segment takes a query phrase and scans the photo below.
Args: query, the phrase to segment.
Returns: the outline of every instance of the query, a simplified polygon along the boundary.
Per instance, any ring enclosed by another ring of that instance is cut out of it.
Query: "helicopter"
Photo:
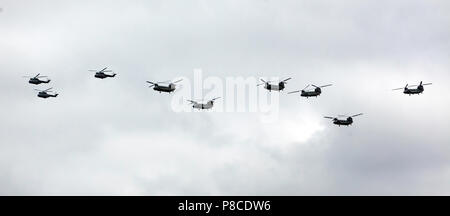
[[[217,97],[215,98],[214,98],[210,100],[206,103],[200,103],[196,101],[190,100],[186,100],[189,101],[191,103],[193,108],[201,110],[206,109],[211,109],[213,107],[214,103],[215,100],[220,98],[221,97]]]
[[[273,81],[266,81],[262,79],[260,79],[263,83],[258,84],[257,86],[264,85],[264,88],[270,91],[274,90],[275,91],[280,91],[284,90],[286,82],[292,78],[288,78],[286,79],[281,81],[277,84],[269,84]]]
[[[332,84],[325,85],[321,86],[317,86],[312,84],[308,85],[304,88],[305,89],[289,92],[288,94],[296,93],[301,92],[300,96],[308,98],[311,97],[316,97],[320,95],[321,95],[322,91],[321,88],[328,87],[328,86],[332,86]],[[306,90],[306,89],[311,86],[316,87],[312,90]]]
[[[361,113],[354,115],[350,116],[344,115],[340,115],[337,117],[332,117],[326,116],[323,118],[332,119],[333,123],[339,126],[344,125],[344,126],[348,126],[353,124],[353,118],[364,114],[362,113]],[[345,119],[339,118],[341,117],[346,117]]]
[[[44,78],[44,77],[46,78],[47,76],[40,76],[40,73],[38,74],[37,75],[33,77],[27,76],[22,76],[25,78],[30,78],[28,82],[31,84],[33,84],[37,85],[43,83],[48,83],[52,80],[49,79],[45,80],[41,80],[38,78]]]
[[[424,92],[424,87],[422,86],[429,85],[433,84],[431,83],[427,83],[423,84],[422,80],[419,85],[414,85],[410,86],[407,83],[406,86],[404,88],[397,88],[392,90],[401,90],[403,89],[403,93],[408,95],[410,96],[416,94],[420,94]],[[417,86],[417,88],[407,88],[410,87],[415,87]]]
[[[88,71],[95,72],[95,77],[97,78],[104,79],[110,77],[115,77],[116,75],[115,73],[111,74],[106,74],[112,72],[112,70],[107,70],[107,67],[106,67],[99,71],[97,70],[90,70]]]
[[[176,83],[180,82],[183,80],[181,79],[174,82],[169,83],[168,86],[158,85],[162,83],[167,83],[170,81],[159,82],[155,82],[147,81],[147,83],[152,84],[148,87],[153,87],[153,90],[158,91],[159,93],[163,92],[167,92],[170,93],[176,90]]]
[[[53,92],[50,90],[54,88],[48,88],[50,89],[42,90],[35,89],[36,91],[40,91],[39,92],[37,96],[42,98],[57,97],[58,95],[58,93],[52,94],[48,94],[48,92]]]

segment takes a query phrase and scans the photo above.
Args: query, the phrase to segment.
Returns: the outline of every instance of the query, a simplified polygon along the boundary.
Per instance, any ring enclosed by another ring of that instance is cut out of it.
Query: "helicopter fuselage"
[[[173,84],[168,85],[170,86],[165,86],[155,85],[153,89],[153,90],[157,91],[161,93],[162,92],[166,92],[170,93],[174,91],[175,91],[175,85]]]
[[[59,94],[55,94],[53,95],[54,94],[49,94],[46,92],[39,92],[37,96],[41,98],[42,98],[57,97],[58,95]]]
[[[276,85],[274,84],[270,84],[266,83],[264,87],[266,89],[270,91],[281,91],[285,89],[285,84],[282,82],[280,82],[280,83]]]
[[[316,88],[315,90],[310,91],[302,90],[301,92],[301,96],[304,97],[308,98],[309,97],[316,97],[320,95],[322,94],[320,93],[322,93],[320,88]]]
[[[200,103],[194,103],[192,106],[193,108],[202,110],[205,109],[211,109],[213,107],[214,103],[211,101],[207,102],[206,104]]]
[[[333,124],[341,126],[341,125],[346,126],[348,126],[352,124],[353,122],[353,118],[349,117],[346,119],[339,119],[337,118],[333,119]]]
[[[424,90],[423,86],[419,86],[418,88],[413,89],[405,88],[403,93],[405,94],[412,95],[416,94],[420,94],[424,92]]]
[[[31,78],[29,81],[30,84],[34,84],[37,85],[43,83],[48,83],[51,81],[49,80],[41,80],[37,78]]]
[[[97,78],[104,79],[110,77],[115,77],[116,74],[111,74],[111,75],[103,73],[104,72],[97,72],[96,74],[95,72],[95,77]]]

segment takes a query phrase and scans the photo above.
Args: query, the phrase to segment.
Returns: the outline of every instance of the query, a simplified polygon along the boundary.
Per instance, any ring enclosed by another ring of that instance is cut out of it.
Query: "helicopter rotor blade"
[[[300,90],[298,90],[294,91],[288,92],[288,94],[291,94],[300,92]]]
[[[335,117],[324,116],[324,118],[330,119],[334,119]]]
[[[284,83],[291,79],[293,78],[288,78],[282,81],[280,81]]]
[[[307,89],[310,85],[311,87],[311,84],[309,84],[303,89],[301,90],[303,90]]]
[[[155,85],[153,84],[157,84],[155,83],[150,81],[146,81],[147,83]]]
[[[325,85],[319,87],[322,88],[332,86],[332,84],[329,84]]]
[[[171,83],[174,84],[175,84],[182,81],[184,79],[180,79],[174,82]]]
[[[213,101],[222,97],[217,97],[212,99],[209,101]]]
[[[432,83],[424,83],[426,84],[421,84],[424,85],[432,85]]]
[[[39,72],[34,78],[37,78],[40,74]]]
[[[355,117],[363,115],[363,113],[358,113],[360,114],[353,115],[350,117]]]
[[[401,88],[392,89],[393,91],[398,90],[403,90],[404,88],[403,87]]]
[[[101,70],[98,72],[103,72],[108,68],[106,67]]]

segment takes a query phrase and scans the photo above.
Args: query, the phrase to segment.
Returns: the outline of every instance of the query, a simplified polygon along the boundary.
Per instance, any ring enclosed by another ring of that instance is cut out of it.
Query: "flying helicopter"
[[[296,93],[301,92],[300,96],[308,98],[311,97],[316,97],[320,95],[321,95],[322,91],[321,89],[325,87],[332,86],[332,84],[325,85],[321,86],[317,86],[312,84],[308,85],[304,88],[305,89],[289,92],[288,94]],[[309,87],[311,86],[315,87],[315,88],[311,90],[307,90],[308,86]]]
[[[354,115],[350,116],[344,115],[340,115],[337,117],[332,117],[326,116],[323,118],[332,119],[334,125],[335,124],[341,126],[341,125],[348,126],[353,124],[353,118],[364,114],[362,113],[361,113]]]
[[[50,89],[42,90],[35,89],[36,91],[40,91],[39,92],[37,96],[42,98],[57,97],[58,95],[58,93],[53,94],[49,94],[49,92],[54,92],[50,90],[54,88],[48,88]]]
[[[95,72],[95,77],[100,79],[104,79],[110,77],[115,77],[116,75],[115,73],[109,74],[106,73],[110,73],[113,71],[111,70],[107,70],[107,67],[103,68],[104,69],[97,71],[99,70],[90,70],[88,71]]]
[[[430,85],[433,83],[427,83],[423,84],[422,80],[419,85],[414,85],[410,86],[407,83],[406,86],[404,88],[397,88],[392,90],[401,90],[403,89],[403,93],[408,95],[410,96],[416,94],[420,94],[424,92],[424,86],[426,85]],[[415,87],[417,86],[417,88],[408,88],[411,87]]]
[[[152,84],[148,87],[153,87],[153,90],[158,91],[160,93],[162,92],[166,92],[170,93],[176,90],[176,83],[181,82],[182,80],[181,78],[180,80],[176,80],[178,81],[167,83],[170,81],[159,82],[155,82],[147,81],[147,83]],[[169,84],[167,86],[161,85],[159,85],[163,83]]]
[[[47,76],[40,76],[40,73],[38,74],[37,75],[33,77],[29,76],[22,76],[25,78],[30,78],[28,82],[31,84],[33,84],[37,85],[43,83],[48,83],[52,80],[49,79],[45,80],[41,80],[38,78],[47,78]]]
[[[258,84],[257,86],[264,85],[264,88],[270,91],[274,90],[275,91],[281,91],[285,89],[285,84],[288,83],[286,82],[292,78],[288,78],[286,79],[281,81],[277,84],[269,84],[273,81],[266,81],[262,79],[260,79],[263,83]]]
[[[214,103],[214,101],[220,98],[221,97],[218,97],[214,98],[205,103],[200,103],[196,101],[190,100],[186,100],[189,101],[191,103],[193,108],[201,110],[206,109],[211,109],[213,107]]]

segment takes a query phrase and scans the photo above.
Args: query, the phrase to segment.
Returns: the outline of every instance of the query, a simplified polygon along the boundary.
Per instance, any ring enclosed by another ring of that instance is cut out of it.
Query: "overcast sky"
[[[450,2],[446,0],[307,1],[243,0],[214,1],[202,0],[118,0],[72,1],[50,0],[0,0],[0,133],[0,195],[450,195],[450,101]],[[195,68],[202,68],[204,77],[292,77],[287,86],[288,91],[300,89],[309,84],[331,84],[319,98],[306,99],[282,92],[280,96],[279,119],[271,123],[263,123],[259,120],[262,113],[212,112],[177,113],[171,109],[171,95],[157,93],[148,88],[146,80],[166,80],[181,76],[191,78]],[[57,98],[41,99],[22,75],[47,74],[52,80],[50,84],[37,88],[53,87],[61,94]],[[390,90],[407,84],[416,84],[421,81],[434,83],[422,95],[410,97]],[[354,114],[361,112],[366,114],[356,118],[352,127],[336,127],[323,115]],[[96,80],[88,69],[99,69],[107,65],[119,74],[114,79]]]

